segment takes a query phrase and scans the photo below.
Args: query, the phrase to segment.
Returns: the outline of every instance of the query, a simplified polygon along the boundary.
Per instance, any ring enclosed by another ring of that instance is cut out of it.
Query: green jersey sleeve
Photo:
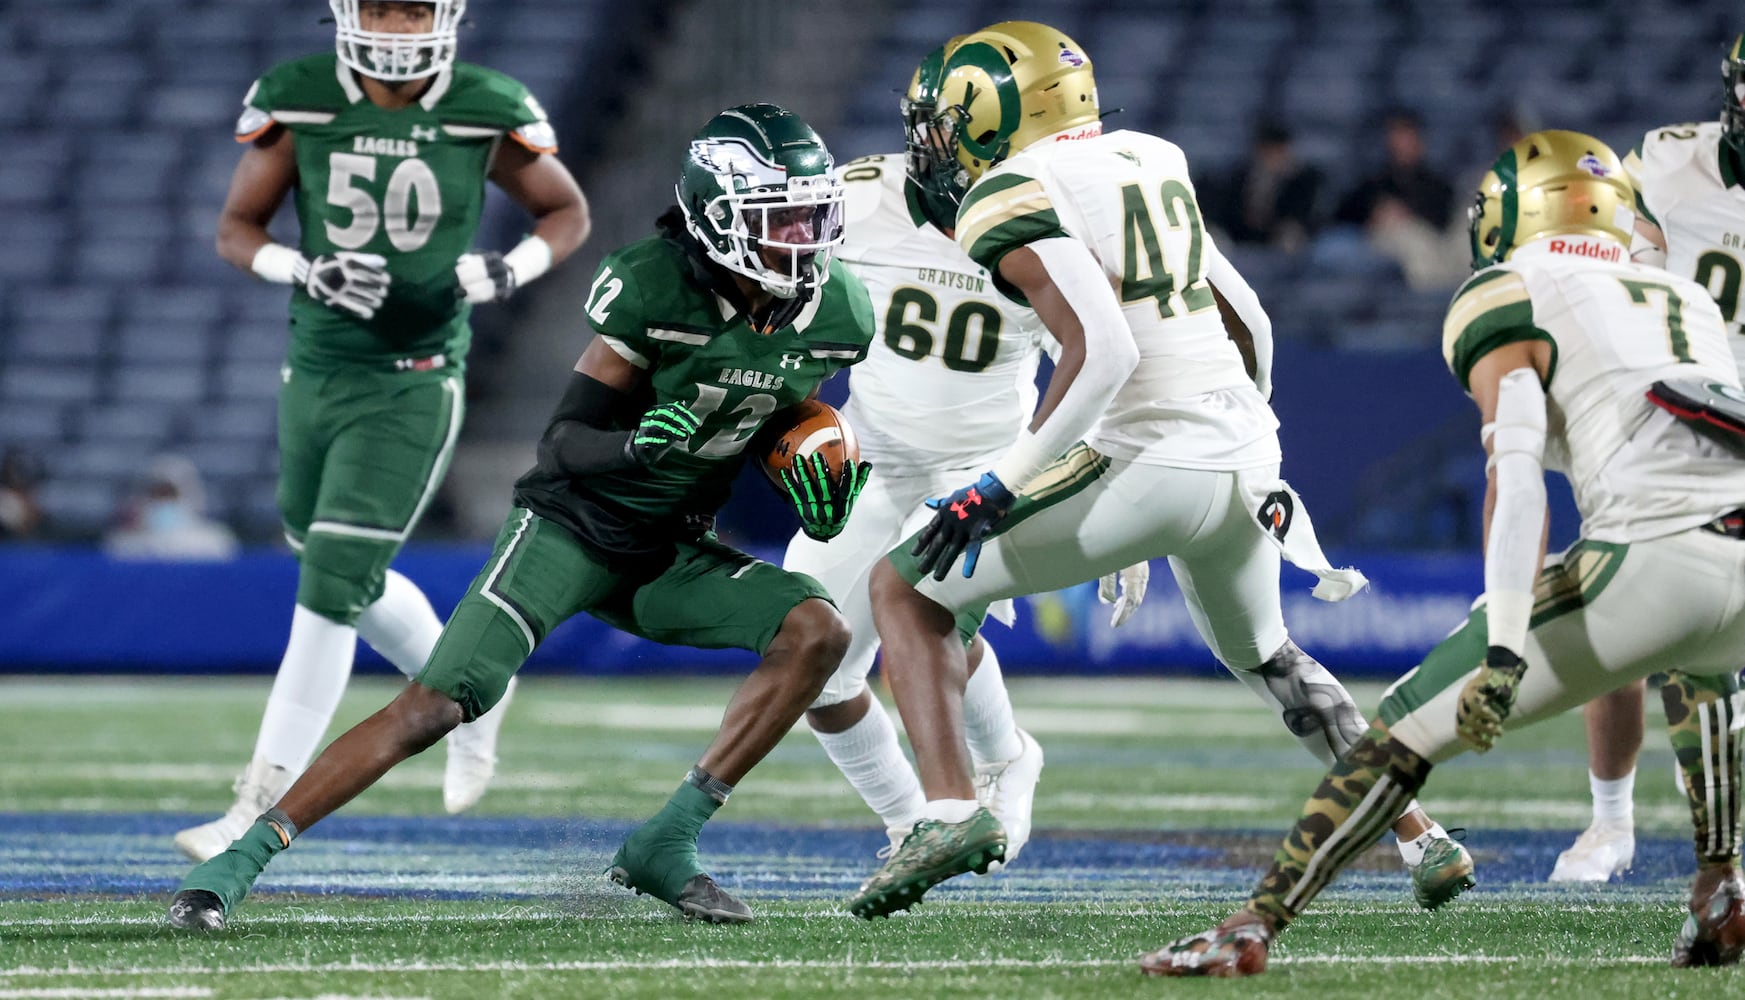
[[[266,134],[275,125],[324,125],[330,123],[349,102],[337,77],[338,59],[330,53],[277,64],[253,83],[244,98],[244,107],[236,125],[235,136],[238,142],[250,142]]]
[[[1473,276],[1457,292],[1449,307],[1444,324],[1443,349],[1445,361],[1463,389],[1470,392],[1470,375],[1473,368],[1485,355],[1505,344],[1542,339],[1552,345],[1552,362],[1546,378],[1547,384],[1555,371],[1556,343],[1549,333],[1536,325],[1529,290],[1521,275],[1501,267],[1491,267]]]
[[[1066,235],[1051,200],[1039,180],[1016,173],[1000,173],[985,178],[970,189],[961,205],[955,232],[960,245],[976,263],[996,274],[999,263],[1008,252],[1039,240]]]
[[[558,149],[556,134],[543,107],[524,85],[503,73],[473,64],[456,63],[451,86],[438,105],[445,127],[452,133],[477,130],[506,135],[535,153],[555,153]]]
[[[660,358],[660,336],[681,333],[650,327],[635,255],[629,252],[634,246],[610,253],[602,262],[591,286],[586,309],[589,325],[613,351],[638,368],[648,370],[658,366]]]

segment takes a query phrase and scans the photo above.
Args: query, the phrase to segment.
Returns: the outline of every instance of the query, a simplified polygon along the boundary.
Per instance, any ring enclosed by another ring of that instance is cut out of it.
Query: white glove
[[[1118,627],[1127,621],[1142,603],[1148,586],[1150,572],[1148,562],[1143,562],[1101,577],[1098,584],[1098,598],[1101,603],[1113,605],[1110,623],[1112,627]]]
[[[517,276],[501,252],[490,251],[462,254],[455,265],[455,273],[459,286],[459,294],[468,303],[502,302],[508,299],[517,288]]]
[[[334,254],[324,254],[306,262],[299,260],[293,274],[303,285],[307,293],[318,302],[331,308],[351,313],[365,320],[370,320],[385,301],[391,278],[386,269],[386,259],[380,255],[342,251]]]

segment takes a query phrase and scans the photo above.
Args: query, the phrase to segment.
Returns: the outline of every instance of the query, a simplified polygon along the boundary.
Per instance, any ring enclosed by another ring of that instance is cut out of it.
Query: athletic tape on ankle
[[[268,823],[281,839],[282,848],[288,848],[293,840],[298,836],[299,831],[295,823],[281,810],[275,807],[262,814],[259,819]]]
[[[725,803],[733,790],[733,786],[725,783],[714,777],[700,767],[692,767],[686,775],[685,781],[701,790],[712,797],[719,803]]]

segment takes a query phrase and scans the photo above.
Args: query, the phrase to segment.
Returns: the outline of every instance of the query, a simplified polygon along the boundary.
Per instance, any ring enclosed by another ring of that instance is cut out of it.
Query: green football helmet
[[[691,140],[676,191],[689,233],[701,242],[709,258],[732,272],[751,278],[777,298],[794,298],[825,283],[834,248],[842,243],[844,188],[832,174],[834,161],[819,135],[799,117],[779,106],[764,103],[732,107],[714,116]]]
[[[907,175],[917,194],[916,201],[923,215],[937,228],[948,231],[953,229],[962,192],[968,184],[955,160],[944,148],[944,137],[936,126],[939,90],[947,57],[964,36],[957,36],[927,55],[916,71],[899,105],[904,124]]]
[[[431,31],[407,33],[367,30],[363,27],[362,0],[329,0],[336,27],[336,50],[341,63],[362,75],[389,82],[401,82],[431,77],[452,66],[456,56],[458,27],[465,13],[466,0],[413,0],[433,7]]]
[[[1723,62],[1725,92],[1721,115],[1724,139],[1736,152],[1745,153],[1745,35],[1740,35],[1732,44]]]

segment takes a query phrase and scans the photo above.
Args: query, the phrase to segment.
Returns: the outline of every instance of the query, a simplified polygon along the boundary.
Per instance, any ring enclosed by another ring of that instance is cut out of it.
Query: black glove
[[[495,251],[466,253],[459,257],[454,269],[458,284],[457,295],[468,303],[504,302],[515,292],[517,285],[515,273],[508,265],[503,254]]]
[[[636,429],[632,431],[624,446],[624,452],[633,464],[645,466],[657,461],[670,450],[688,440],[700,426],[700,419],[682,402],[674,401],[655,406],[645,413]]]
[[[964,554],[963,577],[972,577],[978,559],[982,540],[1005,515],[1015,501],[1015,497],[992,471],[983,474],[975,484],[958,490],[947,497],[928,499],[925,504],[936,511],[934,518],[919,532],[911,554],[919,557],[918,567],[923,576],[931,572],[936,580],[943,580],[959,554]]]
[[[794,462],[793,466],[779,473],[780,480],[799,517],[803,531],[807,536],[819,541],[828,541],[840,533],[846,525],[854,504],[865,485],[872,467],[868,462],[846,463],[839,476],[832,478],[827,462],[821,454],[815,452]]]

